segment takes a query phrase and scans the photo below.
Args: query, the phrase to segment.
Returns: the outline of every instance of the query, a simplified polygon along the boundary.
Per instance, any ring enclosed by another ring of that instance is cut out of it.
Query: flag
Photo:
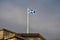
[[[27,11],[27,13],[31,14],[35,14],[35,10],[31,9],[28,8]]]

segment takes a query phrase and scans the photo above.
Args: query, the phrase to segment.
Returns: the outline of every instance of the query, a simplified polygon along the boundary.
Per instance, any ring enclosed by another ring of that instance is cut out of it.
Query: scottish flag
[[[31,14],[35,14],[35,10],[31,9],[28,8],[27,11],[27,13]]]

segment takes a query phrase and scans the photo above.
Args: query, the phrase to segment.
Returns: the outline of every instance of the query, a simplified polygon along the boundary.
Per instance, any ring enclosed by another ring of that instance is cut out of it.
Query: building
[[[44,38],[38,33],[19,33],[13,32],[3,28],[4,29],[0,29],[0,40],[45,40],[45,38]]]

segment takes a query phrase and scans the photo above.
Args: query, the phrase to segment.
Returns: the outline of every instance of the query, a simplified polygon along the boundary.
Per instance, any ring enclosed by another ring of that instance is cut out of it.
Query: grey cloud
[[[0,27],[9,29],[9,30],[17,32],[26,32],[26,9],[27,7],[39,10],[40,12],[33,15],[30,14],[30,21],[29,19],[30,23],[30,32],[37,32],[41,34],[48,40],[59,40],[60,38],[60,9],[59,5],[60,7],[59,2],[60,1],[54,0],[56,1],[52,0],[36,0],[38,1],[34,0],[36,1],[28,0],[23,1],[19,0],[7,0],[9,1],[5,0],[7,1],[2,0],[4,1],[0,2],[1,3],[0,6],[1,4],[0,9]],[[57,1],[57,3],[55,2]]]

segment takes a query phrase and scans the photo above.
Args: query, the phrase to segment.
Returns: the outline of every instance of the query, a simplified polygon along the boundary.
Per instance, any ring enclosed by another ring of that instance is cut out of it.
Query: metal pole
[[[27,33],[29,33],[29,13],[27,13]]]

